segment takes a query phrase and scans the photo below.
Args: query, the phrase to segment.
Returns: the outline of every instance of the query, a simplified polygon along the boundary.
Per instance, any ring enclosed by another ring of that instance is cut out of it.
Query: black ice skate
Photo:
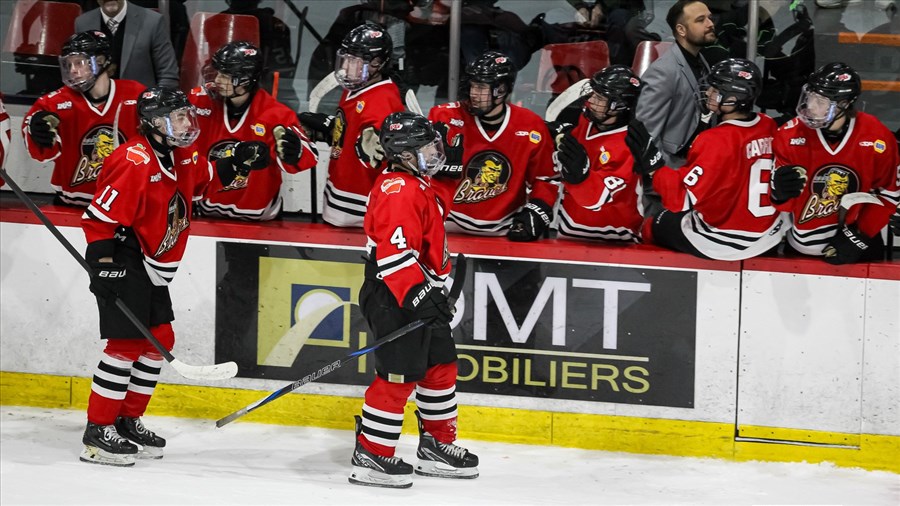
[[[135,465],[135,455],[138,451],[137,447],[119,434],[114,425],[100,425],[88,422],[83,437],[84,448],[80,456],[81,461],[98,464],[127,467]]]
[[[353,469],[348,479],[350,483],[359,485],[392,488],[408,488],[412,486],[413,467],[397,457],[385,457],[373,454],[367,450],[359,443],[358,438],[361,432],[361,420],[360,416],[355,416],[355,431],[356,439],[355,448],[351,462]]]
[[[166,440],[158,436],[153,432],[145,428],[140,418],[119,417],[115,422],[115,427],[120,436],[124,437],[140,447],[137,458],[160,459],[163,457],[163,449],[166,444]]]
[[[460,479],[473,479],[479,477],[478,465],[479,461],[477,456],[471,453],[466,449],[451,443],[447,444],[439,442],[429,433],[425,431],[419,412],[416,411],[420,439],[417,452],[418,462],[415,469],[416,474],[425,476]]]

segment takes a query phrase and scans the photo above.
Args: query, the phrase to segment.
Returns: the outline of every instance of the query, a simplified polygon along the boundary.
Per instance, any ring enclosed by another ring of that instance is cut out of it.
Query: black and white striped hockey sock
[[[130,383],[128,384],[126,396],[120,412],[121,416],[134,418],[142,416],[153,394],[159,378],[163,361],[162,358],[156,359],[144,355],[134,362],[131,371]]]
[[[122,403],[126,396],[132,369],[132,361],[104,354],[98,365],[93,377],[87,415],[90,422],[102,425],[109,425],[113,423],[118,415]]]
[[[393,413],[377,409],[365,403],[362,409],[362,434],[378,455],[389,456],[393,456],[398,441],[401,433],[404,413]]]

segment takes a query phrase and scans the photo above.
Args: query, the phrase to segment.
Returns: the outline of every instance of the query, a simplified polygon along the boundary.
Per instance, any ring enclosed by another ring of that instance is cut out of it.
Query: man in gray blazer
[[[164,18],[157,12],[129,3],[125,0],[96,0],[100,7],[84,13],[75,20],[75,31],[100,30],[110,36],[112,41],[112,59],[118,65],[114,78],[129,79],[137,81],[149,87],[158,85],[177,88],[179,80],[179,70],[173,47],[170,40],[167,25]]]
[[[700,53],[701,47],[712,44],[716,38],[710,12],[706,4],[698,0],[678,0],[669,11],[666,19],[673,32],[676,44],[652,63],[641,77],[644,84],[636,108],[635,117],[645,125],[647,130],[657,140],[667,166],[677,168],[683,165],[690,144],[697,133],[709,124],[701,124],[701,116],[708,111],[703,111],[699,97],[699,80],[709,72],[709,66]],[[709,113],[704,119],[713,116]]]

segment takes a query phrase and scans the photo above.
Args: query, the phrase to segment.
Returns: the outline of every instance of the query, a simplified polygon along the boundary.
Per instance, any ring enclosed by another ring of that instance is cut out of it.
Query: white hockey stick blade
[[[419,115],[423,115],[423,112],[419,104],[416,96],[414,91],[411,89],[406,92],[405,98],[405,105],[409,111]]]
[[[870,204],[883,205],[883,202],[872,194],[864,192],[855,192],[853,193],[846,194],[841,197],[840,206],[845,209],[849,210],[853,206],[859,204]]]
[[[545,112],[545,121],[555,121],[563,109],[564,109],[582,96],[582,91],[586,85],[590,80],[585,78],[572,85],[563,92],[554,100],[549,104]]]
[[[332,90],[339,86],[334,72],[332,71],[316,85],[310,93],[309,112],[313,113],[318,112],[318,108],[319,104],[324,97],[326,95]]]
[[[119,144],[119,123],[122,104],[121,101],[117,107],[114,118],[113,127],[113,149],[118,148]]]
[[[212,381],[222,380],[232,378],[236,376],[238,371],[238,365],[234,362],[227,362],[219,364],[203,366],[196,366],[187,364],[177,359],[170,361],[170,365],[180,374],[188,379]]]

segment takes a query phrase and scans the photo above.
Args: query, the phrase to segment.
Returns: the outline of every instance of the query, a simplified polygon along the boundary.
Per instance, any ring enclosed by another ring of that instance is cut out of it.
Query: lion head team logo
[[[72,187],[89,182],[95,181],[103,165],[104,161],[114,150],[116,145],[112,127],[108,125],[98,125],[87,132],[83,137],[81,143],[81,151],[82,155],[79,159],[71,181]],[[119,144],[124,143],[126,139],[119,133]]]
[[[488,151],[477,154],[471,158],[465,168],[465,177],[458,188],[453,203],[474,203],[484,201],[495,197],[507,191],[509,180],[511,176],[511,167],[508,159],[500,153],[495,151]]]
[[[344,136],[346,128],[346,120],[343,110],[338,109],[337,113],[334,118],[333,122],[331,144],[331,153],[330,157],[333,159],[338,159],[341,155]]]
[[[842,195],[858,191],[859,185],[859,178],[850,168],[840,165],[826,165],[817,170],[811,179],[810,194],[797,222],[803,223],[813,219],[826,217],[837,212]]]
[[[234,148],[237,143],[233,138],[215,143],[210,149],[208,155],[209,162],[232,156]],[[218,191],[231,191],[246,188],[249,176],[242,176],[238,175],[226,186]]]
[[[177,244],[180,234],[189,228],[190,223],[189,218],[187,202],[177,190],[170,200],[167,209],[167,230],[161,241],[159,246],[153,256],[157,258],[173,248]]]

